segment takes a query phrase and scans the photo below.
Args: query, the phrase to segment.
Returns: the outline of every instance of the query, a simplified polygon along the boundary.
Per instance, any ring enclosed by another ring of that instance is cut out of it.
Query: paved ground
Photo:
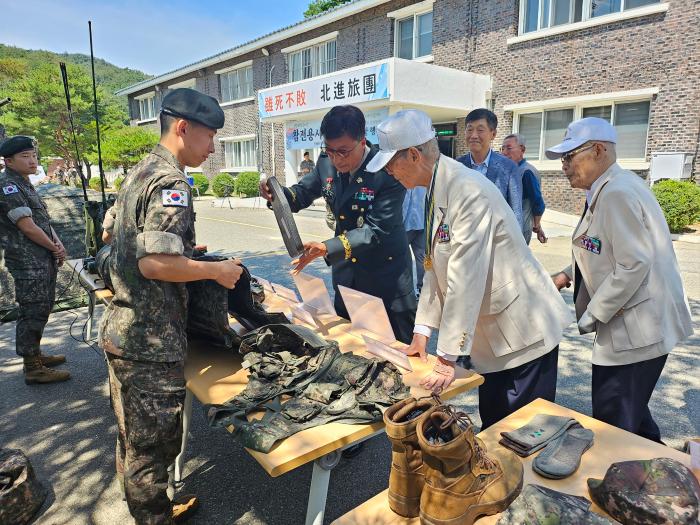
[[[39,476],[50,488],[50,494],[36,522],[44,524],[132,524],[115,480],[113,454],[116,429],[109,404],[104,361],[100,354],[71,338],[69,328],[77,339],[86,319],[86,309],[52,315],[44,341],[47,352],[66,352],[73,377],[68,383],[30,388],[22,382],[21,362],[14,354],[14,324],[0,325],[0,446],[22,448],[31,458]],[[226,432],[207,428],[200,405],[195,404],[183,489],[199,494],[203,505],[193,524],[303,524],[311,474],[311,464],[276,479],[270,478]],[[271,213],[261,209],[213,209],[209,202],[197,202],[198,242],[239,255],[254,273],[291,287],[293,283],[284,270],[289,262]],[[679,447],[687,437],[700,435],[700,377],[698,373],[700,340],[696,335],[676,350],[670,359],[650,404],[668,444]],[[362,453],[353,460],[342,460],[331,476],[326,523],[336,518],[385,488],[390,466],[390,450],[385,437],[372,439]],[[590,338],[578,336],[571,328],[561,346],[557,402],[590,415]],[[676,242],[675,246],[697,323],[700,312],[700,246]],[[534,252],[551,273],[569,264],[567,238],[553,238],[546,246],[533,245]],[[298,216],[298,225],[304,239],[326,239],[330,234],[318,212]],[[457,402],[476,417],[476,396],[472,393],[461,396]],[[323,263],[314,263],[309,271],[329,281],[330,273]],[[565,297],[571,303],[571,293],[565,290]]]

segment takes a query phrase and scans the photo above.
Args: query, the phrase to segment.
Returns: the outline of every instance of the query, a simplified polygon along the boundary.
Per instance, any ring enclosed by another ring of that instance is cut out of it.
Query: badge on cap
[[[188,195],[185,191],[177,190],[162,190],[162,206],[173,206],[188,207]]]
[[[18,189],[16,185],[11,184],[6,186],[2,187],[4,195],[9,195],[13,194],[18,193]]]

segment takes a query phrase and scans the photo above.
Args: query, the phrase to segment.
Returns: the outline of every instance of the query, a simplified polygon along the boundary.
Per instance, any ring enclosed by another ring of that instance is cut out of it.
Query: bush
[[[700,188],[694,182],[684,182],[672,180],[663,180],[652,187],[653,192],[662,209],[670,230],[673,233],[681,233],[685,227],[700,220]]]
[[[230,174],[226,173],[221,173],[214,177],[212,184],[212,190],[213,194],[217,197],[223,197],[224,195],[225,187],[228,186],[232,194],[235,185],[235,180]]]
[[[91,177],[88,184],[91,189],[95,191],[101,191],[101,185],[100,178],[98,177]]]
[[[202,195],[206,193],[209,187],[209,181],[207,177],[202,173],[190,173],[189,176],[193,177],[194,181],[193,187],[198,188],[199,194]]]
[[[244,194],[249,197],[257,196],[259,191],[259,176],[258,172],[244,172],[239,174],[235,180],[237,184],[235,188],[237,193]]]
[[[119,191],[121,187],[124,180],[124,178],[123,176],[120,176],[116,177],[113,183],[113,187],[118,191]]]

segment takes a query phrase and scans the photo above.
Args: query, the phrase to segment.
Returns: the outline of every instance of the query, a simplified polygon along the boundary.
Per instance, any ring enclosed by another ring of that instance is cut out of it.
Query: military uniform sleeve
[[[150,194],[146,205],[145,218],[142,230],[136,237],[136,255],[137,259],[150,255],[160,254],[169,255],[184,255],[183,239],[188,231],[193,227],[193,215],[191,204],[190,188],[185,181],[174,181],[156,187]]]
[[[372,204],[372,209],[366,214],[363,226],[349,231],[325,242],[328,252],[326,258],[331,265],[342,260],[364,255],[376,247],[382,238],[390,234],[391,228],[389,221],[393,221],[395,217],[402,217],[402,211],[405,189],[401,184],[392,179],[389,183],[384,185],[377,194]]]
[[[307,173],[298,183],[288,188],[283,188],[292,211],[297,212],[310,206],[314,200],[322,196],[322,186],[321,177],[316,167],[311,172]]]
[[[19,191],[15,185],[10,184],[5,185],[0,194],[0,212],[10,220],[14,225],[21,219],[27,217],[32,217],[32,212],[28,202],[24,195]],[[11,193],[4,193],[7,192],[14,191],[10,188],[15,188],[15,192]]]

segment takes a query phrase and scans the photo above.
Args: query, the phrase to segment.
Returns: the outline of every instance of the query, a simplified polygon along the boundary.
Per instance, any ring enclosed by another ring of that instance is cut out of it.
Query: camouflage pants
[[[168,480],[168,468],[174,461],[179,452],[182,438],[182,414],[185,395],[184,362],[168,363],[146,362],[123,359],[107,353],[108,359],[111,396],[118,427],[116,466],[118,475],[123,474],[126,497],[130,512],[138,525],[172,524],[171,503],[167,496]]]
[[[42,277],[29,278],[19,275],[15,277],[13,273],[15,288],[15,299],[19,306],[16,327],[16,353],[20,356],[27,356],[40,355],[40,342],[55,300],[56,279],[57,271],[55,265],[51,264],[46,275]]]

